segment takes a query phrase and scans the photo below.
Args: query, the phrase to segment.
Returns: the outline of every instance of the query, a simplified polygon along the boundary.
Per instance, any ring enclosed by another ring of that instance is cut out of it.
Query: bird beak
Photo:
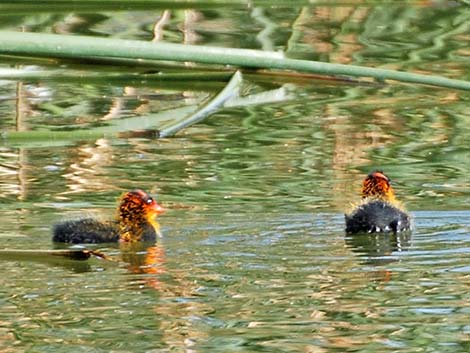
[[[154,212],[158,215],[159,214],[161,214],[165,212],[165,208],[164,208],[159,204],[156,202],[155,202],[152,208],[153,212]]]

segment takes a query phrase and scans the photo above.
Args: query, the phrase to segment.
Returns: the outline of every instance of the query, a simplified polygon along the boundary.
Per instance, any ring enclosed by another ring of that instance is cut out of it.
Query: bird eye
[[[147,204],[151,204],[153,201],[153,200],[150,196],[146,201]]]

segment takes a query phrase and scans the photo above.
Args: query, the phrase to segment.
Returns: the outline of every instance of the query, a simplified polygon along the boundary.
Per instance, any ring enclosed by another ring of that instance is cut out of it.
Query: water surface
[[[60,220],[88,215],[113,218],[116,198],[124,191],[138,187],[153,193],[169,211],[160,218],[164,237],[153,246],[135,249],[107,246],[98,248],[119,262],[92,259],[86,262],[54,260],[1,260],[4,275],[0,281],[0,350],[7,352],[466,352],[470,350],[469,298],[470,248],[470,170],[468,93],[415,85],[369,83],[360,84],[318,80],[295,80],[287,86],[293,98],[286,102],[225,109],[170,139],[156,139],[145,133],[110,139],[10,143],[4,139],[0,148],[0,207],[3,222],[0,231],[3,249],[52,249],[50,226]],[[166,41],[286,51],[292,57],[402,69],[468,79],[468,11],[456,2],[417,3],[402,5],[323,6],[295,8],[257,7],[173,9],[163,35]],[[95,127],[113,120],[143,115],[201,102],[220,88],[202,84],[179,88],[144,83],[46,80],[40,81],[0,81],[0,129],[7,131]],[[161,8],[150,11],[66,12],[62,9],[30,13],[22,8],[5,12],[1,28],[152,40],[154,22],[164,16]],[[345,236],[343,215],[357,199],[362,177],[375,168],[383,169],[392,179],[397,195],[413,215],[414,227],[412,234]],[[286,79],[246,76],[246,92],[259,92],[283,86]],[[0,58],[0,67],[56,69],[57,63]],[[103,72],[100,66],[60,63],[62,68]]]

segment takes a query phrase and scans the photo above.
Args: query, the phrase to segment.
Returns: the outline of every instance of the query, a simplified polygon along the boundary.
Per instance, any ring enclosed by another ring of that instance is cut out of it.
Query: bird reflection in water
[[[347,235],[345,238],[345,243],[361,260],[364,265],[374,266],[374,270],[365,274],[380,282],[387,282],[391,280],[394,272],[384,267],[389,264],[399,261],[401,253],[407,250],[411,245],[411,231],[407,232],[393,233],[386,234],[379,233]]]
[[[354,253],[364,258],[365,262],[369,264],[384,264],[396,261],[398,253],[406,251],[410,247],[411,241],[411,232],[402,232],[398,233],[385,234],[381,233],[363,234],[349,235],[345,237],[345,241],[348,247],[350,247]]]
[[[162,244],[130,243],[120,243],[120,261],[125,264],[127,268],[131,273],[138,274],[143,274],[156,275],[154,276],[146,276],[144,281],[146,286],[155,289],[161,289],[161,282],[158,276],[166,272],[165,264],[166,260],[164,248]]]

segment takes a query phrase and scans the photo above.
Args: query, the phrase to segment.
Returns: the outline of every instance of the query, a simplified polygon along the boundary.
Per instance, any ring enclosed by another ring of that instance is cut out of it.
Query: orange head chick
[[[385,200],[383,201],[395,202],[395,196],[394,191],[390,183],[390,179],[380,170],[376,170],[367,175],[363,183],[361,191],[361,195],[363,199],[370,198],[375,198]]]
[[[163,207],[156,202],[152,197],[145,192],[137,189],[126,193],[121,197],[118,213],[120,240],[122,242],[130,242],[143,241],[155,238],[155,235],[160,236],[159,225],[156,219],[157,216],[165,211]]]
[[[381,170],[376,170],[367,175],[363,183],[361,192],[362,198],[362,202],[354,206],[353,210],[345,215],[346,227],[347,234],[365,233],[390,232],[396,233],[411,230],[411,218],[399,201],[395,200],[394,190],[390,184],[390,180]]]

